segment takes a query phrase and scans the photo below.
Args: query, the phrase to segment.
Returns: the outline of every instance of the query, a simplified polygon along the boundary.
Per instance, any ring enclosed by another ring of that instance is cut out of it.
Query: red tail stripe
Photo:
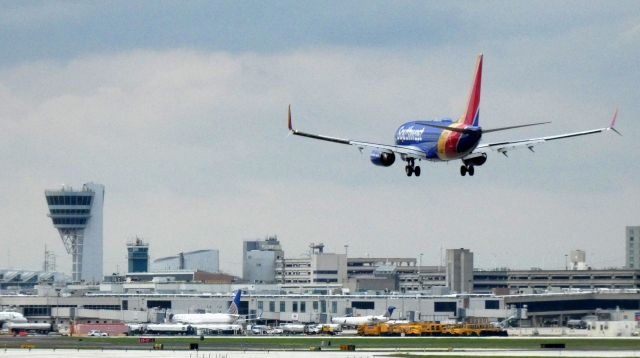
[[[481,89],[482,69],[483,57],[482,53],[479,57],[473,86],[470,95],[467,110],[464,119],[463,123],[469,125],[473,125],[479,108],[480,100]]]

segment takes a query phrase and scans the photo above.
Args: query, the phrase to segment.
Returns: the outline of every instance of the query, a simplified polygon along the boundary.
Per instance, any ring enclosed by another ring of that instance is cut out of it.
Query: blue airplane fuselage
[[[481,138],[481,131],[479,127],[454,122],[450,119],[446,119],[441,121],[414,121],[405,123],[398,128],[395,133],[395,144],[417,148],[425,153],[426,159],[435,161],[444,160],[449,160],[461,158],[472,152],[478,144]],[[430,126],[428,125],[442,126],[458,128],[468,131],[463,133]]]

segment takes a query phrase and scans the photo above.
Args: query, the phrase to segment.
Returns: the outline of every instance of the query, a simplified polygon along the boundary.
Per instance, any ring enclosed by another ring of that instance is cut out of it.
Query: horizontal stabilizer
[[[455,132],[464,133],[472,133],[477,132],[471,129],[460,128],[447,126],[443,125],[439,125],[428,123],[421,123],[422,125],[441,129]]]
[[[499,131],[507,130],[525,127],[552,123],[549,121],[545,122],[541,122],[512,126],[495,128],[485,129],[482,130],[483,133],[487,133]]]

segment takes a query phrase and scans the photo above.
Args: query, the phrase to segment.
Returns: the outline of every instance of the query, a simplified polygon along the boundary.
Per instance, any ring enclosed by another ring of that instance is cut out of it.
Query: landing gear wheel
[[[467,173],[467,167],[463,165],[463,166],[460,167],[460,172],[461,176],[465,176]]]
[[[413,173],[413,168],[411,166],[407,165],[405,168],[406,175],[410,177]]]
[[[421,168],[418,166],[417,165],[414,169],[414,172],[416,177],[420,176],[421,172]]]
[[[473,165],[469,165],[467,169],[467,170],[469,174],[469,176],[473,176],[474,174],[474,167]]]

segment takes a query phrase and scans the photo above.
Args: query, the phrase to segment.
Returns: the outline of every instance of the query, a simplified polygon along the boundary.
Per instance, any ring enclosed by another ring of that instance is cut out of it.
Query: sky
[[[95,182],[105,184],[104,229],[104,274],[126,271],[126,242],[137,236],[149,242],[152,259],[198,249],[218,248],[222,271],[241,275],[242,241],[277,235],[288,257],[304,256],[310,243],[324,243],[327,251],[359,256],[421,257],[423,265],[439,265],[443,249],[465,247],[474,252],[476,268],[563,268],[569,250],[585,249],[588,263],[596,268],[624,266],[624,238],[626,225],[640,225],[640,131],[638,106],[640,75],[640,9],[635,1],[486,1],[482,2],[376,1],[102,1],[0,1],[0,238],[0,268],[41,269],[45,246],[56,253],[58,270],[70,272],[70,259],[47,214],[44,190]],[[392,143],[394,130],[405,121],[460,117],[464,110],[478,53],[485,53],[480,123],[487,128],[550,120],[552,124],[484,135],[485,142],[526,138],[606,127],[617,107],[619,136],[611,132],[539,145],[534,152],[491,153],[474,177],[460,177],[458,163],[422,163],[422,177],[406,177],[401,162],[389,168],[376,167],[353,147],[289,136],[286,126],[287,106],[291,103],[295,127],[306,131],[359,140]]]

